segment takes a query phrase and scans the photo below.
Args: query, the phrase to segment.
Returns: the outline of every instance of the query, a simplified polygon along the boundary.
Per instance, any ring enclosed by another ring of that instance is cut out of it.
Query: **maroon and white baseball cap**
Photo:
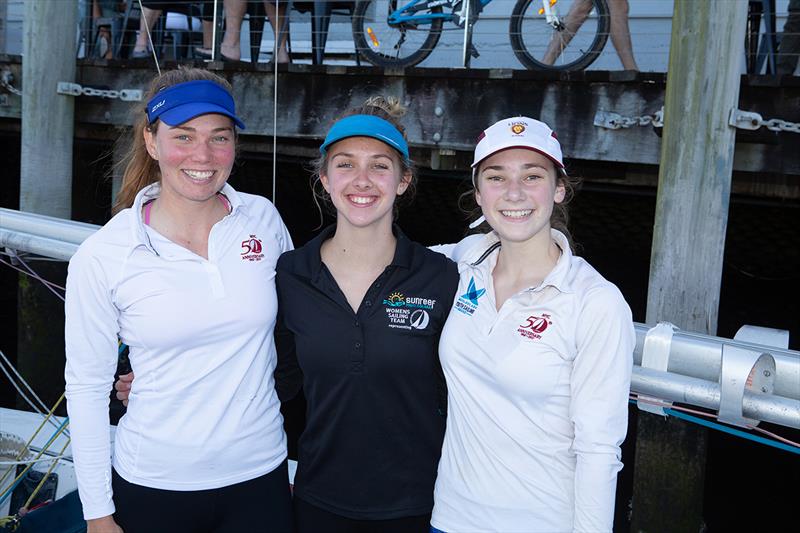
[[[473,169],[477,167],[481,161],[501,150],[512,148],[524,148],[536,151],[547,157],[560,169],[564,168],[561,146],[554,132],[543,122],[523,116],[519,116],[500,120],[482,132],[478,139],[474,154]]]

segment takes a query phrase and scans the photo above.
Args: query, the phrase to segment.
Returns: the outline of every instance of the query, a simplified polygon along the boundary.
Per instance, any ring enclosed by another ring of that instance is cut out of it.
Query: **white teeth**
[[[193,179],[200,180],[206,180],[210,178],[215,173],[211,170],[207,171],[185,170],[184,171],[187,175]]]
[[[501,214],[505,217],[512,218],[522,218],[528,216],[533,211],[529,209],[527,210],[500,210]]]
[[[374,197],[373,197],[372,197],[350,196],[350,200],[354,203],[359,204],[366,204],[371,203],[374,201]]]

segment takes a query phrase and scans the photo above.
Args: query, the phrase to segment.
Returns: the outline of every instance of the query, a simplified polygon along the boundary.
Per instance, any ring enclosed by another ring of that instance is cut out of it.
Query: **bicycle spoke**
[[[510,27],[512,44],[515,53],[522,63],[531,68],[569,70],[585,68],[595,59],[606,42],[609,21],[605,0],[559,0],[551,4],[549,18],[542,8],[542,0],[519,0],[515,6]]]

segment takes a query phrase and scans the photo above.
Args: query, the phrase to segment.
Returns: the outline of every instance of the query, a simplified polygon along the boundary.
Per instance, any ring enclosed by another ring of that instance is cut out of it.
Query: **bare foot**
[[[100,56],[104,59],[113,59],[113,52],[111,44],[111,35],[108,27],[103,26],[98,29],[97,38],[97,49]]]
[[[240,47],[236,46],[226,45],[225,43],[221,43],[220,48],[220,52],[222,56],[229,59],[236,60],[240,60],[241,54]]]
[[[278,51],[277,62],[280,63],[291,63],[291,58],[286,48],[284,48]]]

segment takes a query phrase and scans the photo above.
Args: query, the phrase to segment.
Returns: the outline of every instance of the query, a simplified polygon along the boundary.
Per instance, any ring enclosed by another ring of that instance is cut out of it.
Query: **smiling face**
[[[564,201],[565,191],[564,185],[558,181],[555,165],[545,156],[535,151],[521,148],[513,148],[498,152],[485,159],[480,165],[477,172],[475,197],[487,221],[503,240],[511,242],[524,242],[543,235],[550,239],[550,219],[554,204]]]
[[[146,147],[151,157],[158,161],[161,173],[161,196],[172,201],[204,202],[214,197],[223,186],[229,177],[235,157],[235,140],[232,120],[227,116],[216,114],[208,114],[197,117],[178,126],[171,126],[160,122],[155,133],[145,130],[144,134]]]
[[[385,224],[390,227],[395,199],[406,191],[411,179],[410,173],[403,175],[403,166],[398,152],[381,141],[368,137],[350,137],[337,142],[329,147],[326,167],[320,174],[320,181],[329,195],[337,211],[338,224],[346,223],[355,227],[366,227]]]

